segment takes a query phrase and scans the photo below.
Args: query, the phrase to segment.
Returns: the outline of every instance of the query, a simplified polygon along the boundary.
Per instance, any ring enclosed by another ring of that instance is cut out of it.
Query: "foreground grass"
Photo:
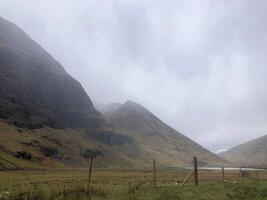
[[[196,200],[248,200],[267,200],[267,184],[264,178],[265,174],[260,174],[264,179],[256,179],[254,172],[249,176],[242,179],[234,173],[227,172],[226,176],[228,181],[223,184],[220,174],[212,172],[200,172],[200,186],[194,186],[191,182],[182,188],[178,183],[175,187],[176,181],[181,182],[187,175],[187,173],[169,172],[160,171],[157,175],[157,191],[153,187],[153,173],[146,171],[94,171],[92,182],[92,191],[90,196],[92,200]],[[0,199],[17,200],[31,199],[38,200],[81,200],[90,199],[87,190],[87,182],[88,172],[83,170],[57,171],[42,171],[16,171],[0,172]],[[212,183],[211,180],[218,180]]]
[[[258,185],[254,183],[234,183],[236,184],[229,183],[225,184],[219,183],[207,183],[197,186],[174,187],[158,189],[158,191],[140,191],[124,199],[147,200],[189,200],[232,200],[262,200],[267,199],[267,184]]]
[[[156,190],[152,188],[138,188],[137,186],[133,186],[127,190],[107,190],[104,188],[93,189],[91,196],[92,200],[164,200],[234,200],[267,200],[267,183],[262,182],[258,184],[254,182],[225,183],[215,183],[203,183],[198,186],[191,185],[183,186],[185,187],[178,186],[160,187]],[[71,190],[64,190],[64,188],[57,188],[41,187],[35,190],[28,188],[29,190],[26,192],[22,190],[10,195],[5,197],[3,195],[1,199],[36,199],[40,200],[53,199],[63,200],[80,199],[82,200],[89,199],[89,197],[84,187],[76,187]]]

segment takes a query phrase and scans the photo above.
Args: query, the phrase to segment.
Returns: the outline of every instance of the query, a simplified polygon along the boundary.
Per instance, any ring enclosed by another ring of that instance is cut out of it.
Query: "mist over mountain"
[[[267,1],[238,0],[229,2],[224,0],[218,2],[213,0],[205,0],[201,1],[191,0],[167,1],[163,4],[161,0],[137,0],[133,1],[117,0],[90,1],[78,0],[63,1],[47,0],[43,1],[39,0],[0,0],[0,15],[16,24],[47,50],[63,65],[65,70],[81,83],[92,101],[105,103],[116,102],[124,102],[129,99],[139,103],[147,108],[168,124],[185,134],[213,152],[223,149],[228,149],[250,139],[264,135],[267,129],[267,94],[265,88],[267,81],[266,76],[267,72],[266,63],[267,42],[266,38],[267,26]]]
[[[158,166],[162,168],[171,167],[187,167],[192,165],[192,156],[198,156],[200,166],[212,166],[216,165],[223,166],[230,163],[210,152],[195,142],[164,123],[144,107],[132,101],[128,101],[123,104],[117,103],[106,105],[96,105],[103,114],[99,113],[79,82],[70,76],[56,60],[22,30],[12,23],[0,18],[0,80],[1,84],[0,91],[0,137],[0,169],[27,169],[81,167],[88,166],[88,156],[99,155],[95,162],[95,167],[106,168],[117,168],[121,169],[138,168],[142,169],[151,167],[151,161],[156,158]]]

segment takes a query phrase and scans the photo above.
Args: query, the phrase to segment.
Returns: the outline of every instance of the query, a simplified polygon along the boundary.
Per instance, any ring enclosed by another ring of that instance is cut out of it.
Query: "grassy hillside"
[[[142,154],[134,144],[125,143],[115,144],[107,144],[94,138],[88,137],[88,133],[82,130],[64,129],[64,130],[48,128],[48,127],[33,130],[29,130],[24,128],[19,128],[4,122],[0,120],[0,169],[36,169],[45,168],[88,167],[89,163],[89,159],[84,156],[84,152],[88,149],[95,151],[96,150],[100,151],[102,155],[95,159],[95,167],[102,168],[131,168],[139,166],[139,165],[143,167],[150,165],[148,160],[142,159]],[[24,156],[23,152],[26,152],[32,156]],[[129,154],[134,154],[130,158]]]
[[[116,103],[117,104],[106,105],[105,107],[99,108],[100,104],[97,107],[102,113],[106,120],[114,126],[117,131],[133,138],[144,155],[148,155],[149,157],[157,159],[158,162],[172,167],[179,166],[188,167],[192,165],[192,156],[198,156],[200,165],[222,166],[229,164],[223,159],[210,152],[195,142],[175,130],[164,123],[142,106],[128,100],[126,103],[120,105]]]
[[[135,134],[132,132],[118,132],[124,134],[128,137],[133,139],[129,141],[124,139],[114,140],[114,136],[110,137],[110,142],[104,142],[98,135],[102,133],[97,133],[97,137],[89,131],[69,129],[60,130],[47,127],[31,130],[24,128],[19,128],[0,120],[0,169],[29,169],[52,168],[84,168],[89,166],[89,159],[83,155],[87,149],[101,152],[101,155],[95,159],[95,167],[99,168],[122,169],[150,169],[152,165],[152,160],[156,158],[158,168],[177,167],[188,167],[192,166],[192,155],[198,155],[200,164],[206,164],[222,166],[226,163],[205,150],[201,150],[197,149],[191,154],[184,152],[182,148],[190,148],[181,143],[179,151],[173,146],[166,141],[160,140],[156,135],[154,141],[149,135],[148,138],[137,136],[130,137],[128,134]],[[120,138],[120,134],[104,130],[105,134],[114,134]],[[107,138],[105,135],[102,137]]]
[[[87,149],[101,152],[101,155],[95,159],[95,167],[99,168],[122,169],[142,169],[151,168],[153,157],[141,148],[141,146],[133,140],[129,141],[119,140],[124,142],[114,142],[112,135],[111,142],[103,142],[101,138],[93,136],[91,137],[92,134],[83,130],[66,129],[62,130],[58,129],[53,129],[48,127],[32,130],[24,128],[19,128],[0,120],[0,169],[19,169],[64,168],[84,168],[89,166],[89,159],[83,155]],[[159,159],[158,167],[163,168],[170,166],[170,162],[165,162]],[[171,166],[180,167],[183,166],[178,162],[173,162]],[[120,135],[116,133],[116,137],[120,137]],[[103,131],[108,134],[110,131]]]
[[[256,139],[237,146],[225,152],[220,153],[220,156],[232,162],[236,165],[250,167],[262,167],[266,168],[267,166],[267,135],[261,137]]]

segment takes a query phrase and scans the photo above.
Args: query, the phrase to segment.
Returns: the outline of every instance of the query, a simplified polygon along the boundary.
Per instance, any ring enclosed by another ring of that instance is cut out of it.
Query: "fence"
[[[203,168],[197,166],[197,158],[193,158],[194,162],[191,164],[195,167],[185,169],[165,170],[157,169],[157,162],[154,160],[150,170],[142,170],[137,171],[131,170],[97,170],[93,168],[93,160],[92,158],[89,170],[77,170],[39,171],[20,171],[0,172],[0,197],[2,192],[15,192],[21,189],[35,191],[39,188],[51,188],[63,191],[63,194],[74,191],[85,192],[91,194],[92,191],[100,189],[104,191],[123,191],[127,192],[137,190],[140,188],[145,188],[156,189],[162,187],[166,187],[175,186],[179,187],[184,186],[185,188],[187,184],[200,184],[211,181],[225,183],[232,182],[232,183],[244,181],[254,181],[259,183],[267,180],[267,171],[263,169],[233,168],[220,167],[214,168]]]

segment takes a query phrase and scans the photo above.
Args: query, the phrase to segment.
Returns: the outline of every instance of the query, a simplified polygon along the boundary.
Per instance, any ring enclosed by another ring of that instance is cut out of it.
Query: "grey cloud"
[[[227,148],[266,133],[267,125],[267,94],[265,90],[267,69],[265,56],[267,48],[267,18],[266,14],[267,2],[263,0],[256,1],[246,0],[226,1],[198,0],[161,1],[138,0],[134,1],[114,0],[87,1],[79,0],[56,1],[20,0],[1,0],[0,5],[1,15],[17,24],[61,62],[67,71],[80,81],[93,101],[104,103],[129,99],[136,101],[144,105],[166,122],[208,148],[214,151]]]

